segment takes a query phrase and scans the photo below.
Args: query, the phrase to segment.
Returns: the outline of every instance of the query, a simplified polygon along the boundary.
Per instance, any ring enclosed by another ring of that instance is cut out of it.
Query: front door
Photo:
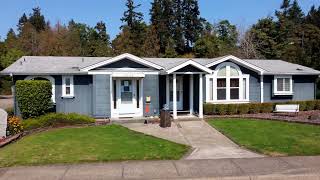
[[[177,110],[178,110],[182,111],[183,109],[183,80],[182,76],[177,76],[176,79],[177,98]],[[171,76],[170,80],[170,84],[169,82],[170,86],[169,85],[170,92],[170,110],[173,110],[173,79]]]
[[[112,108],[113,113],[112,117],[135,117],[142,116],[142,90],[141,86],[142,82],[142,79],[136,78],[115,78],[117,79],[113,79],[113,83],[116,83],[116,87],[115,85],[113,91],[113,96],[116,101],[112,101],[117,104]]]

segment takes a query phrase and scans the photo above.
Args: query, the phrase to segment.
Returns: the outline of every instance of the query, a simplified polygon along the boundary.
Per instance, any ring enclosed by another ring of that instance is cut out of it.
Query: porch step
[[[126,123],[144,123],[146,121],[149,123],[155,122],[159,122],[160,121],[159,118],[113,118],[115,119],[111,119],[111,123],[121,124]]]

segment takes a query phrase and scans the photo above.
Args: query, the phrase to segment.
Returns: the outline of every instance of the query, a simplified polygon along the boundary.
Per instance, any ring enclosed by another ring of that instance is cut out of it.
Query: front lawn
[[[0,150],[0,167],[18,165],[33,165],[57,163],[68,163],[91,162],[107,161],[128,160],[170,159],[180,159],[189,149],[187,146],[135,132],[118,125],[108,125],[110,126],[105,126],[78,128],[72,128],[56,129],[24,137],[20,140],[1,149]]]
[[[226,135],[234,141],[240,145],[252,150],[269,155],[275,156],[284,155],[294,156],[295,155],[320,155],[320,126],[309,125],[293,123],[280,122],[274,121],[260,120],[238,119],[220,119],[208,121],[210,125],[211,125]]]

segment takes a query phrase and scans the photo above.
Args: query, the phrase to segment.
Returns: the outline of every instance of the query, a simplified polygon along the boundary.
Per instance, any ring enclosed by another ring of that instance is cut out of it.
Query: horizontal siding
[[[160,100],[159,99],[159,76],[157,75],[146,75],[144,79],[143,80],[143,98],[144,108],[143,112],[144,116],[150,116],[159,115],[159,108],[160,110],[159,104]],[[146,97],[149,96],[151,97],[151,102],[150,104],[146,104]],[[146,112],[146,107],[147,105],[151,106],[149,107],[150,111],[148,112]],[[160,89],[163,91],[165,91],[165,87]]]
[[[111,113],[110,94],[110,75],[93,75],[93,115],[96,117],[111,117]]]
[[[62,97],[62,76],[55,76],[56,86],[56,110],[57,112],[70,113],[77,113],[92,116],[92,76],[90,75],[78,75],[80,76],[75,75],[74,78],[74,98],[70,98],[70,99]]]
[[[267,102],[289,101],[291,100],[298,101],[307,100],[311,100],[315,99],[315,88],[316,76],[300,76],[296,75],[294,76],[293,77],[293,96],[273,96],[273,82],[274,76],[265,76],[264,79],[264,101]]]

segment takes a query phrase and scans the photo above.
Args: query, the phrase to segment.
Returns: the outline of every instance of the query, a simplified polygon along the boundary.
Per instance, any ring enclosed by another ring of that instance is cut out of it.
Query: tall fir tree
[[[46,26],[45,18],[44,17],[41,13],[41,9],[38,7],[34,8],[33,7],[33,12],[34,13],[30,14],[29,21],[34,27],[35,28],[37,32],[39,32],[43,30],[45,30]]]
[[[19,19],[18,23],[17,28],[19,32],[20,34],[22,30],[26,22],[27,24],[28,20],[28,19],[25,13],[23,13],[23,14]]]
[[[184,36],[186,41],[186,50],[190,52],[194,44],[198,39],[199,38],[202,31],[202,28],[200,14],[198,3],[198,0],[183,0],[182,5],[183,12],[184,16],[183,21],[184,32]]]

